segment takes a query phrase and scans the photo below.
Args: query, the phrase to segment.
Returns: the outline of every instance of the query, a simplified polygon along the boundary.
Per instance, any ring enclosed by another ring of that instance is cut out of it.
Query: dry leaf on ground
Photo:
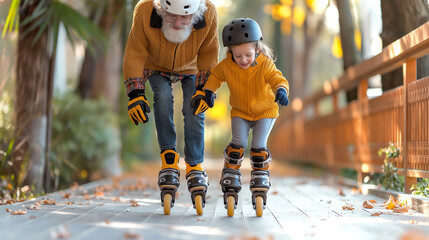
[[[381,212],[378,212],[371,214],[371,216],[379,216],[383,213]]]
[[[410,207],[400,207],[393,209],[393,212],[396,213],[404,213],[408,212],[409,208]]]
[[[16,211],[12,210],[7,211],[10,212],[12,216],[13,215],[24,215],[28,212],[27,211],[26,209],[22,209],[18,210],[14,210]]]
[[[137,201],[135,200],[130,200],[131,206],[134,207],[138,207],[139,205]]]
[[[355,209],[354,206],[347,203],[347,206],[343,206],[342,209],[345,210],[354,210]]]
[[[370,209],[374,208],[374,204],[370,201],[367,200],[363,202],[363,207],[369,209]]]
[[[140,236],[137,234],[127,232],[124,234],[124,238],[127,239],[140,239]]]

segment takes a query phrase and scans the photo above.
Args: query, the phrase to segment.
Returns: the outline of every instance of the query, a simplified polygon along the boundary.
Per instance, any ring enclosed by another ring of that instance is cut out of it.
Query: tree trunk
[[[40,192],[43,188],[43,180],[46,162],[47,131],[49,99],[48,100],[49,78],[50,70],[49,66],[48,37],[48,33],[44,32],[36,43],[32,43],[38,29],[35,29],[25,36],[19,38],[17,50],[17,76],[15,89],[16,99],[15,109],[16,143],[16,148],[13,155],[15,167],[19,168],[26,167],[28,171],[24,183],[34,185],[35,189]],[[20,2],[20,22],[30,16],[40,1],[35,1],[23,8],[24,1]],[[31,24],[19,28],[19,32],[20,36]]]
[[[383,25],[383,30],[381,34],[383,48],[420,26],[429,20],[429,8],[427,0],[410,0],[406,1],[400,0],[381,0],[381,5]],[[382,89],[385,91],[394,88],[403,84],[402,69],[398,69],[382,76]],[[417,60],[417,77],[419,78],[424,77],[429,75],[429,56],[425,56]]]
[[[350,6],[349,0],[336,0],[336,2],[339,14],[340,32],[341,43],[343,52],[343,66],[344,70],[351,66],[355,65],[361,61],[361,57],[357,48],[355,44],[355,31],[352,14]],[[347,100],[349,102],[357,99],[357,87],[352,89],[346,92]]]

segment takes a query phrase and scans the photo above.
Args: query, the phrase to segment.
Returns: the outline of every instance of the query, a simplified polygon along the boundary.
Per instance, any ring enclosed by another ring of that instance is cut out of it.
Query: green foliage
[[[394,159],[400,156],[400,151],[394,144],[390,142],[388,147],[379,149],[378,154],[380,156],[384,155],[385,153],[385,157],[383,167],[383,171],[379,179],[379,183],[387,190],[393,190],[401,192],[405,191],[404,190],[404,181],[403,176],[399,176],[397,173],[397,169],[390,161],[390,159]]]
[[[77,38],[86,42],[90,51],[94,54],[94,46],[101,47],[100,49],[105,49],[107,45],[107,40],[102,30],[90,20],[74,9],[59,0],[53,0],[48,4],[43,0],[39,2],[29,17],[25,18],[23,22],[19,23],[19,5],[21,0],[13,0],[9,9],[9,13],[2,34],[3,38],[7,31],[12,31],[14,23],[17,32],[18,27],[27,27],[20,35],[20,37],[24,37],[32,31],[37,30],[36,35],[33,40],[33,44],[38,41],[40,37],[45,31],[49,31],[52,35],[53,43],[53,49],[56,49],[58,37],[59,28],[61,24],[64,26],[69,41],[73,44]],[[20,8],[30,7],[27,5],[32,5],[34,1],[30,0],[24,2],[24,6]]]
[[[83,100],[75,94],[70,93],[59,99],[55,99],[53,106],[52,141],[51,155],[52,169],[51,177],[53,175],[55,182],[55,187],[66,187],[75,181],[81,183],[88,181],[100,168],[103,164],[103,160],[119,149],[120,145],[115,129],[116,119],[108,105],[104,100]]]
[[[14,131],[14,127],[12,123],[11,111],[13,108],[9,92],[5,92],[1,94],[0,103],[0,178],[0,200],[4,201],[8,201],[11,203],[28,199],[34,197],[34,190],[31,186],[23,185],[23,181],[26,175],[26,163],[28,159],[24,157],[22,164],[18,165],[13,163],[12,158],[12,153],[14,149],[15,142]]]
[[[418,195],[422,196],[429,197],[429,179],[427,178],[421,178],[423,179],[418,179],[417,184],[412,185],[411,190],[413,195]]]

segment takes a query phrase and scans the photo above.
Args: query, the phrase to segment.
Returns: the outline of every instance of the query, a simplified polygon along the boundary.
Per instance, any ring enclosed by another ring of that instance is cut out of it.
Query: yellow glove
[[[131,120],[138,126],[138,122],[145,123],[149,121],[147,113],[150,113],[150,109],[149,104],[144,94],[144,90],[137,90],[130,92],[129,97],[128,110],[128,114]]]
[[[194,115],[196,115],[204,112],[209,108],[205,98],[205,92],[202,90],[197,90],[191,99],[191,107],[193,107],[194,111],[193,110]]]

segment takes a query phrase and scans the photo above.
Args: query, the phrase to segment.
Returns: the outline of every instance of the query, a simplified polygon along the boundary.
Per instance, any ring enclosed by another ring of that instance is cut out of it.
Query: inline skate
[[[252,205],[256,212],[256,217],[262,217],[263,213],[263,209],[265,209],[267,198],[267,193],[271,185],[270,178],[270,173],[268,169],[272,159],[270,154],[268,150],[264,148],[258,149],[254,149],[252,148],[250,152],[251,154],[251,166],[252,164],[251,178],[249,186],[252,193]]]
[[[227,215],[231,218],[234,214],[234,210],[236,209],[238,201],[238,194],[241,190],[242,186],[241,177],[241,173],[239,169],[244,158],[244,154],[243,153],[244,149],[238,146],[230,145],[225,149],[224,154],[225,162],[220,182],[222,191],[224,194],[224,203],[227,210]]]
[[[167,149],[161,153],[162,166],[158,176],[158,185],[160,189],[161,193],[161,205],[163,206],[165,215],[170,215],[171,209],[174,205],[175,201],[176,192],[179,187],[180,183],[180,173],[178,164],[179,160],[179,154],[175,151],[171,149]]]
[[[188,189],[191,194],[192,203],[194,208],[195,208],[198,215],[203,215],[203,209],[205,205],[205,201],[207,189],[209,184],[208,182],[208,178],[206,173],[200,164],[194,165],[196,166],[191,166],[186,163],[186,172],[187,172],[186,176]]]

